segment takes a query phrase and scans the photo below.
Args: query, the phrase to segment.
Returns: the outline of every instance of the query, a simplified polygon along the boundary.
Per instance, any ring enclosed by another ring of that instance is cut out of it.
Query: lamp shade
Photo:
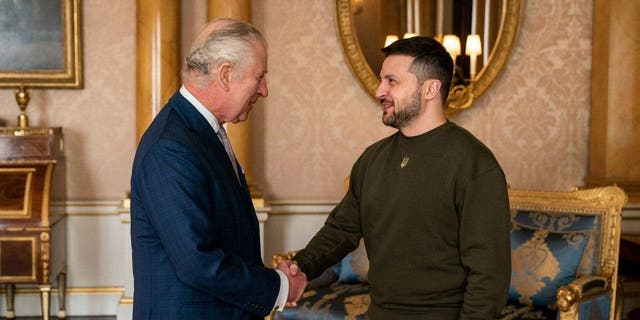
[[[414,37],[418,35],[416,33],[408,32],[406,33],[405,33],[403,37],[404,39]]]
[[[398,36],[394,35],[387,35],[385,39],[384,47],[386,47],[392,44],[393,43],[398,40]]]
[[[465,54],[470,56],[473,55],[478,55],[482,53],[482,47],[480,38],[478,34],[470,34],[469,36],[468,34],[466,41]]]
[[[460,40],[456,35],[448,34],[444,36],[443,41],[443,45],[449,54],[453,57],[460,55],[461,51],[461,47]]]

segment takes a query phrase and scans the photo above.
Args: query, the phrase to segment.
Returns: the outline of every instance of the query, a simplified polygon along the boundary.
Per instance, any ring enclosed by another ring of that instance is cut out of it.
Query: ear
[[[223,64],[219,66],[218,70],[217,77],[221,85],[224,89],[225,91],[229,91],[230,89],[230,84],[232,79],[233,73],[233,68],[231,64],[227,63],[223,63]]]
[[[431,100],[436,98],[439,97],[441,85],[441,81],[436,79],[428,79],[423,83],[422,88],[422,93],[423,99],[427,100]]]

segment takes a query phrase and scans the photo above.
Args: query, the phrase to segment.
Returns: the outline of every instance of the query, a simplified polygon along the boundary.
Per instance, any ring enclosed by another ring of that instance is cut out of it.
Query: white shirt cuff
[[[280,278],[280,288],[278,296],[277,296],[273,310],[278,311],[282,311],[284,308],[287,301],[289,288],[289,284],[288,279],[284,272],[280,270],[276,269],[275,271],[277,272]]]

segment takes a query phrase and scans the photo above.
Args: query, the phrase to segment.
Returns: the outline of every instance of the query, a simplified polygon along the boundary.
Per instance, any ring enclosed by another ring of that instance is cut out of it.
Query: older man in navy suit
[[[292,275],[284,262],[276,271],[265,267],[261,258],[258,223],[244,175],[227,139],[223,123],[244,121],[258,98],[268,96],[266,80],[267,66],[266,42],[260,32],[252,25],[233,19],[220,19],[206,25],[196,39],[187,58],[183,73],[183,86],[168,102],[154,120],[141,139],[134,161],[131,182],[131,229],[134,281],[134,319],[261,319],[273,310],[281,310],[285,304],[294,305],[306,285],[305,274]]]

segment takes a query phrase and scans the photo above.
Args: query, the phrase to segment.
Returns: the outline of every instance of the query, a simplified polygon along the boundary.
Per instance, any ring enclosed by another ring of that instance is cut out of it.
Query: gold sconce
[[[450,107],[458,109],[466,109],[472,104],[475,99],[474,91],[477,78],[477,56],[482,53],[482,44],[479,34],[469,34],[466,39],[465,46],[465,55],[469,57],[469,78],[465,77],[464,73],[459,70],[456,65],[457,58],[461,53],[461,45],[459,37],[455,35],[449,34],[443,37],[442,44],[452,57],[454,64],[454,75],[452,85],[448,99],[448,103]]]

